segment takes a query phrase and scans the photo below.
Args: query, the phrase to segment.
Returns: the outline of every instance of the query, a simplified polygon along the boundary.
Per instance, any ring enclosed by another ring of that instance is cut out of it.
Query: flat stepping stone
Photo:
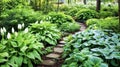
[[[60,47],[64,47],[64,45],[63,44],[59,44],[56,46]]]
[[[65,44],[65,41],[61,41],[58,43],[62,44]]]
[[[58,53],[62,53],[64,50],[64,49],[59,47],[55,47],[54,50],[54,52]]]
[[[51,53],[45,56],[48,58],[58,59],[60,56],[59,54]]]
[[[53,65],[57,62],[50,60],[43,60],[42,64],[45,65]]]

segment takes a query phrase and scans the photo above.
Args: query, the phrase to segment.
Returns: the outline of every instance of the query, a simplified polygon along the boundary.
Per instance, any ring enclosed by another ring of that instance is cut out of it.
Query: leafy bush
[[[64,23],[68,22],[72,23],[70,22],[74,22],[74,21],[71,16],[67,15],[63,14],[65,13],[60,13],[52,12],[50,13],[49,13],[47,18],[46,19],[46,20],[52,22],[50,23],[54,23],[58,25],[59,28],[60,26],[60,25]]]
[[[41,22],[43,23],[38,23],[34,24],[36,23],[32,24],[31,24],[30,28],[31,28],[32,33],[36,34],[36,35],[39,40],[40,41],[46,45],[48,46],[52,45],[56,45],[57,44],[57,40],[60,39],[61,35],[60,31],[57,29],[56,25],[49,22]]]
[[[101,8],[101,11],[102,13],[101,13],[102,18],[106,18],[106,15],[108,18],[109,16],[118,16],[118,7],[117,7],[118,5],[114,4],[103,5],[103,7]],[[103,15],[103,16],[102,15]],[[107,15],[108,15],[108,16]]]
[[[72,16],[73,17],[75,17],[75,14],[80,10],[78,8],[74,8],[70,10],[68,10],[70,11],[65,14]]]
[[[76,23],[77,22],[71,23],[67,22],[69,23],[63,23],[60,28],[62,31],[67,32],[74,32],[79,30],[80,28],[80,24]]]
[[[92,27],[94,29],[97,27],[97,28],[101,29],[105,30],[103,29],[113,30],[115,32],[120,32],[119,29],[119,24],[118,20],[119,22],[118,18],[114,17],[107,17],[109,18],[101,19],[91,19],[87,21],[87,26],[91,26],[90,27],[92,26],[89,25],[93,25],[93,26]],[[92,20],[92,21],[91,22],[91,20]],[[94,25],[93,24],[96,24]]]
[[[84,9],[80,10],[80,11],[76,13],[75,20],[83,22],[87,20],[88,19],[95,18],[99,17],[96,15],[98,15],[96,11],[87,9]]]
[[[64,52],[63,56],[66,57],[64,64],[62,67],[73,67],[71,66],[78,67],[107,67],[109,66],[114,67],[118,67],[120,66],[119,62],[120,62],[119,50],[120,42],[120,34],[110,33],[108,34],[103,32],[99,30],[89,30],[79,33],[76,34],[72,36],[70,36],[66,39],[66,43],[64,48]]]
[[[43,44],[38,41],[37,41],[36,37],[32,34],[28,32],[28,28],[26,28],[25,31],[14,32],[14,29],[12,29],[13,34],[12,32],[11,34],[9,33],[6,35],[2,35],[2,40],[0,40],[0,67],[33,67],[33,64],[35,64],[42,61],[41,59],[42,49],[44,47]],[[5,33],[7,32],[1,32],[1,34]]]
[[[101,11],[100,14],[100,18],[103,18],[110,17],[114,16],[113,12],[109,11]]]
[[[8,29],[12,28],[13,26],[16,30],[17,29],[17,25],[21,23],[21,24],[24,23],[25,23],[26,26],[30,24],[31,23],[33,23],[37,20],[41,20],[41,15],[40,17],[41,14],[32,10],[33,9],[27,8],[13,8],[15,9],[7,10],[4,12],[2,14],[0,18],[1,19],[0,22],[0,27],[4,27],[3,26],[7,28]]]

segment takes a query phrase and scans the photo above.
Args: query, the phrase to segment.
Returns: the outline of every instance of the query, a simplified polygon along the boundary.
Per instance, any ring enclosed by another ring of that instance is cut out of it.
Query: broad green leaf
[[[34,57],[40,60],[41,61],[42,60],[39,53],[35,50],[33,52]]]
[[[27,52],[27,57],[31,59],[35,59],[34,53],[33,52],[29,52],[28,54]]]

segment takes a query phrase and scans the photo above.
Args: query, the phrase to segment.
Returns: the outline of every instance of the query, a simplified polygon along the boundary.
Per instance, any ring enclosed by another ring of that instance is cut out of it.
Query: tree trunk
[[[58,0],[57,12],[59,11],[59,5],[60,1]]]
[[[68,0],[68,5],[70,2],[70,0]]]
[[[100,12],[101,4],[101,0],[97,0],[96,3],[96,11],[99,12]]]
[[[118,0],[118,8],[119,20],[119,29],[120,27],[120,0]]]
[[[86,6],[87,2],[86,0],[83,0],[83,2]]]

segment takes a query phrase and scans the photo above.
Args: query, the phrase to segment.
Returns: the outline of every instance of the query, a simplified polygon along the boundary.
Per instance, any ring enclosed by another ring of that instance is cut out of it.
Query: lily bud
[[[22,25],[20,24],[18,24],[18,29],[22,29]]]
[[[0,31],[3,36],[4,34],[4,32],[2,28],[1,27]]]
[[[25,28],[24,33],[28,33],[28,28]]]
[[[11,35],[8,31],[7,38],[10,39],[11,37]]]
[[[3,28],[3,32],[6,32],[6,28],[4,26]]]
[[[16,32],[15,31],[13,27],[12,28],[12,33]]]

